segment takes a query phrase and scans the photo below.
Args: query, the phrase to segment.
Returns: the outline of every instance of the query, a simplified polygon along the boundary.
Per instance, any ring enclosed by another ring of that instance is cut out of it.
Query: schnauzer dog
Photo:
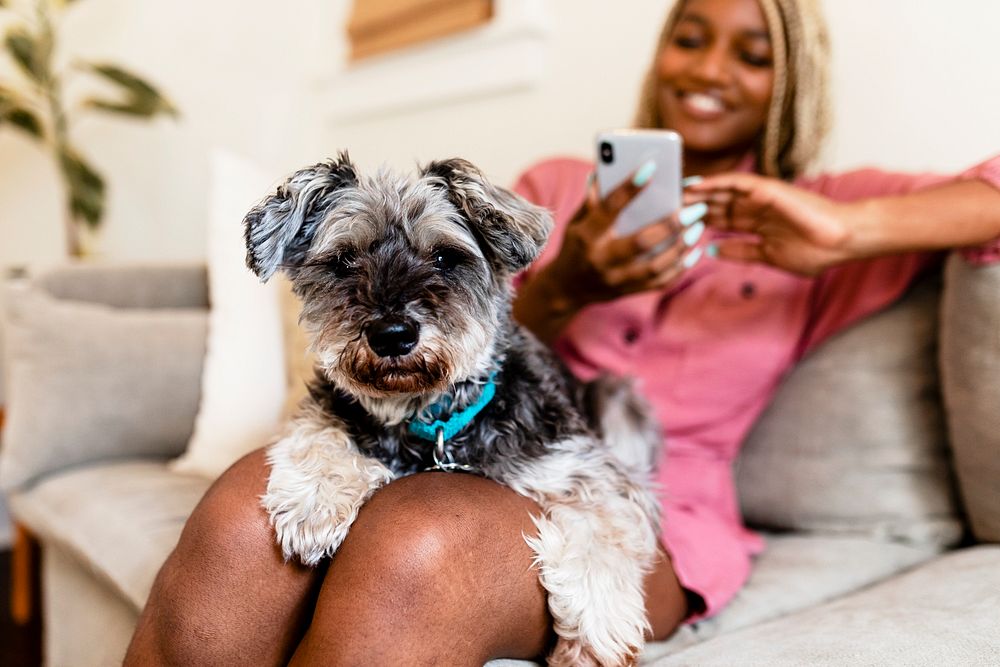
[[[558,637],[549,665],[634,665],[648,629],[642,587],[657,552],[658,506],[648,475],[660,442],[659,432],[623,379],[577,384],[547,348],[511,319],[511,277],[537,257],[551,227],[550,214],[504,189],[490,185],[473,165],[458,158],[429,164],[414,180],[384,171],[362,178],[344,152],[338,158],[297,172],[245,216],[248,265],[263,281],[282,269],[303,303],[301,318],[318,361],[310,393],[280,439],[269,448],[270,477],[263,500],[285,557],[313,565],[336,552],[366,500],[380,487],[399,477],[430,469],[471,471],[500,483],[540,504],[536,535],[529,538]]]

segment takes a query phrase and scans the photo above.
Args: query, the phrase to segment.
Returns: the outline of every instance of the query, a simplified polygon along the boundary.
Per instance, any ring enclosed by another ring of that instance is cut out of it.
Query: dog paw
[[[286,560],[296,559],[309,566],[314,566],[324,558],[333,555],[345,538],[361,507],[374,491],[393,479],[392,473],[380,461],[352,452],[349,439],[343,432],[330,428],[317,429],[315,423],[303,418],[291,435],[273,445],[268,452],[268,461],[271,467],[266,492],[260,501],[267,512]]]
[[[655,549],[655,533],[632,504],[622,498],[606,497],[604,506],[587,508],[564,505],[550,506],[547,516],[536,519],[537,535],[526,539],[536,554],[541,582],[548,593],[548,605],[559,641],[549,663],[557,665],[594,665],[606,667],[634,664],[650,628],[645,611],[643,582]]]
[[[279,492],[269,492],[263,499],[263,505],[268,512],[285,560],[297,559],[307,566],[315,566],[324,558],[333,555],[343,541],[357,513],[356,509],[349,505],[325,502],[314,497],[294,498]]]
[[[589,647],[579,640],[570,640],[563,638],[559,638],[552,652],[547,659],[547,667],[633,667],[638,664],[639,649],[633,647],[627,654],[614,658],[601,658]]]

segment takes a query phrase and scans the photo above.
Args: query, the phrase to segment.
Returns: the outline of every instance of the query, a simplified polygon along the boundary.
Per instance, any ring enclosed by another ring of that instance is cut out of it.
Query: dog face
[[[509,192],[489,184],[471,164],[460,159],[431,163],[413,180],[383,171],[370,178],[361,178],[344,153],[337,159],[299,171],[256,207],[244,219],[248,266],[265,281],[277,270],[286,271],[303,303],[302,319],[327,378],[351,394],[372,398],[409,397],[441,391],[457,382],[487,371],[509,314],[510,277],[537,257],[552,224],[548,213]]]

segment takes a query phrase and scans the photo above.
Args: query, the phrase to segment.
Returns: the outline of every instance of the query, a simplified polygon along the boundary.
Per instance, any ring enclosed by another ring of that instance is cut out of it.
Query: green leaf
[[[47,66],[46,50],[44,45],[40,45],[37,39],[22,26],[16,26],[9,31],[5,38],[5,44],[12,57],[25,73],[36,82],[42,82],[46,78]]]
[[[115,65],[99,64],[89,64],[88,67],[94,72],[113,82],[125,92],[125,100],[113,101],[91,98],[84,101],[85,106],[110,112],[149,118],[160,113],[176,117],[178,113],[174,106],[150,84],[143,79]]]
[[[22,99],[15,91],[0,85],[0,125],[7,122],[39,139],[43,138],[44,133],[42,124],[37,115],[25,105]]]
[[[13,107],[6,110],[0,119],[0,123],[6,122],[39,139],[45,137],[41,123],[35,115],[30,111],[22,107]]]
[[[95,98],[89,98],[83,101],[84,107],[105,111],[107,112],[146,118],[151,117],[161,111],[160,106],[147,100],[134,100],[124,103],[107,101]]]
[[[60,154],[60,167],[67,186],[70,211],[75,218],[82,218],[91,228],[95,228],[99,225],[104,209],[105,185],[102,177],[93,169],[71,148],[66,148]]]

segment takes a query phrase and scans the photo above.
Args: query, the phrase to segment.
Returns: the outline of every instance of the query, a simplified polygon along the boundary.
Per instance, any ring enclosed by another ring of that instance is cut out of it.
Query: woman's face
[[[745,151],[751,147],[765,126],[774,83],[773,53],[766,21],[757,0],[687,0],[674,30],[657,59],[656,68],[659,83],[658,104],[665,127],[675,130],[683,137],[686,149],[713,154]]]

